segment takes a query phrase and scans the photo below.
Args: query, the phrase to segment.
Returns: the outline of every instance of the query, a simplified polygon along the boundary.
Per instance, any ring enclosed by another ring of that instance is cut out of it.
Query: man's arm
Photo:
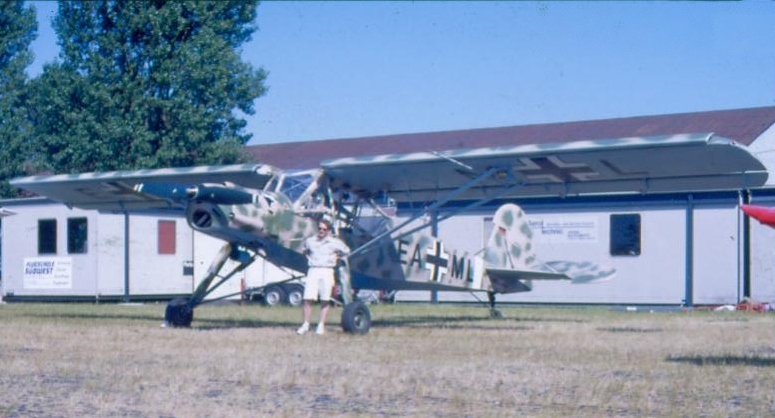
[[[342,257],[349,255],[350,251],[350,249],[341,239],[337,238],[336,240],[337,242],[336,251],[339,256]]]

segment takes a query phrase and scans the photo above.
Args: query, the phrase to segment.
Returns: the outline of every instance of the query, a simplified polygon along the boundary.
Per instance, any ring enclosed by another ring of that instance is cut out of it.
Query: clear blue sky
[[[268,93],[256,101],[256,115],[246,117],[252,144],[325,139],[571,121],[775,105],[775,1],[752,1],[739,3],[725,2],[267,2],[258,5],[258,30],[242,51],[245,60],[268,71]],[[43,63],[54,61],[59,51],[49,21],[56,11],[56,3],[35,2],[39,19],[39,38],[32,45],[37,60],[29,70],[31,75],[38,74]]]

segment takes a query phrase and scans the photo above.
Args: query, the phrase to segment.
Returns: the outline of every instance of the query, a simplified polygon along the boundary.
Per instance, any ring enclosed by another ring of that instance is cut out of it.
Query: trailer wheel
[[[369,331],[371,324],[370,312],[367,306],[362,301],[355,301],[346,305],[343,310],[341,320],[343,330],[348,333],[365,334]]]
[[[293,284],[286,287],[287,302],[290,306],[297,307],[303,303],[303,299],[304,287],[297,284]]]
[[[189,327],[193,319],[193,310],[187,306],[189,301],[187,298],[177,298],[170,301],[167,306],[165,312],[165,323],[175,328],[182,327]]]
[[[276,306],[280,304],[285,300],[286,296],[285,291],[280,286],[276,285],[272,285],[264,289],[263,296],[263,301],[266,306]]]

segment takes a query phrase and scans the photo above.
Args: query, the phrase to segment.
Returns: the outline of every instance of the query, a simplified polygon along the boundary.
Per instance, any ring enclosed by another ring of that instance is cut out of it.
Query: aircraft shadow
[[[534,317],[516,317],[490,318],[487,311],[483,311],[482,315],[429,315],[379,318],[381,316],[372,314],[372,329],[380,328],[451,329],[458,329],[496,331],[510,330],[514,331],[534,329],[528,324],[557,322],[564,323],[579,323],[585,321],[570,318]],[[298,321],[292,320],[268,320],[257,317],[253,319],[206,318],[198,317],[195,313],[192,329],[205,330],[247,328],[298,327]],[[40,318],[84,320],[114,320],[148,322],[148,321],[161,323],[163,318],[154,313],[34,313],[29,316]],[[330,324],[338,327],[338,316],[340,312],[332,311],[330,315]]]
[[[31,317],[48,319],[46,318],[67,319],[108,319],[119,320],[142,321],[157,320],[161,321],[161,319],[158,315],[148,314],[144,315],[140,314],[110,314],[96,313],[92,314],[86,313],[73,314],[69,313],[40,313],[36,314],[27,314]]]
[[[607,327],[605,328],[597,328],[598,332],[599,331],[614,333],[656,333],[663,332],[663,330],[659,328],[651,328],[629,327]]]
[[[771,357],[765,357],[756,355],[748,356],[728,355],[716,356],[712,355],[706,356],[701,356],[669,356],[666,360],[667,362],[686,363],[699,366],[743,366],[766,367],[775,367],[775,358]]]
[[[487,323],[497,323],[523,321],[519,319],[514,320],[506,319],[491,319],[484,316],[480,317],[472,316],[421,316],[415,317],[381,319],[372,317],[372,329],[386,328],[443,329],[463,329],[496,330],[520,330],[533,329],[528,326],[488,326]],[[252,319],[229,320],[225,319],[200,319],[194,318],[194,328],[205,330],[240,328],[290,327],[294,328],[299,325],[298,321],[288,321]],[[338,320],[332,315],[328,325],[339,327]],[[313,316],[313,322],[318,317]]]

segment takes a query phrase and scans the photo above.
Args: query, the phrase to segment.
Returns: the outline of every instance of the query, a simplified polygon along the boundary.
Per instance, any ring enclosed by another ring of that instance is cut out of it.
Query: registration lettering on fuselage
[[[460,285],[473,282],[473,264],[471,258],[446,251],[442,241],[438,240],[433,240],[430,245],[425,246],[405,240],[396,240],[396,247],[400,263],[404,268],[408,280],[420,280],[420,278],[433,282],[454,285]]]

